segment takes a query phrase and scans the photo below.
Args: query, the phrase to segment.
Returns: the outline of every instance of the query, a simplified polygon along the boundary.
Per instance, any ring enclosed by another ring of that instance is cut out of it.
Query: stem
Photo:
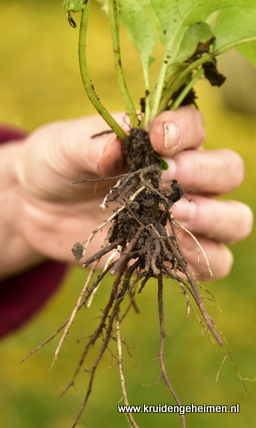
[[[214,58],[215,58],[223,54],[227,51],[240,45],[246,43],[256,41],[256,36],[251,36],[253,37],[248,37],[241,39],[240,40],[228,43],[214,51],[204,55],[197,60],[190,64],[181,74],[182,77],[190,73],[195,69],[204,64],[205,62],[210,61]]]
[[[126,111],[130,119],[131,125],[134,128],[137,124],[137,116],[135,107],[129,92],[127,86],[122,65],[121,57],[120,42],[119,34],[118,15],[118,10],[119,4],[118,0],[108,0],[108,4],[109,12],[108,16],[109,18],[111,31],[113,51],[114,55],[114,63],[117,74],[117,77],[120,91],[124,101],[125,105]]]
[[[126,135],[124,131],[110,114],[105,108],[101,102],[96,94],[93,86],[89,76],[87,63],[86,52],[86,43],[88,20],[89,16],[90,6],[91,0],[88,0],[86,6],[82,11],[79,36],[79,63],[81,75],[85,90],[89,99],[98,112],[103,118],[110,127],[121,140],[125,139]]]
[[[174,101],[171,106],[170,110],[174,110],[178,108],[186,96],[192,88],[196,82],[204,73],[204,69],[202,68],[200,68],[191,80],[186,86],[184,89]]]
[[[142,64],[144,80],[145,84],[145,111],[144,115],[142,119],[142,125],[141,127],[145,130],[149,122],[150,114],[150,108],[151,92],[150,77],[146,67],[145,64]]]
[[[235,48],[242,44],[250,42],[256,41],[256,36],[251,36],[232,42],[228,43],[214,51],[204,55],[189,65],[179,74],[178,78],[174,80],[174,83],[171,88],[169,94],[169,98],[171,98],[172,94],[181,87],[192,72],[202,66],[205,62],[210,61],[215,58],[223,54],[230,49]],[[164,79],[167,68],[166,63],[162,68],[160,72],[158,83],[154,94],[152,94],[153,101],[152,106],[150,120],[154,118],[158,114],[162,111],[159,109],[161,94],[162,86],[163,88]],[[184,90],[185,92],[187,88],[191,89],[193,85],[201,75],[196,74],[193,79],[193,84],[190,81]],[[170,109],[173,110],[179,106],[183,98],[178,100],[180,101],[175,100]],[[184,92],[182,92],[181,97],[183,97]]]
[[[236,47],[242,44],[250,42],[256,41],[256,36],[252,36],[250,37],[246,37],[242,39],[232,42],[228,43],[220,48],[213,52],[214,56],[218,56],[226,52],[226,51]]]
[[[250,36],[252,37],[248,37],[232,42],[228,43],[214,51],[204,55],[197,60],[190,64],[180,75],[178,83],[179,85],[179,81],[181,81],[193,71],[202,65],[206,62],[211,61],[212,59],[217,57],[223,54],[227,51],[240,45],[246,43],[256,41],[256,36]]]
[[[155,89],[152,95],[152,99],[151,110],[149,120],[150,121],[155,117],[156,117],[159,112],[159,106],[165,82],[167,71],[170,65],[174,63],[176,54],[180,45],[181,40],[184,33],[186,29],[182,29],[182,24],[181,22],[179,28],[173,32],[173,36],[170,39],[166,46],[162,61],[162,64]],[[173,58],[171,62],[170,58]]]

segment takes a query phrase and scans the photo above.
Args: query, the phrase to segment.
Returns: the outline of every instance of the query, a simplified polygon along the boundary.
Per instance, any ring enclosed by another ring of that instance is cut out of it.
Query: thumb
[[[106,124],[100,116],[91,116],[77,119],[73,119],[59,123],[58,134],[56,131],[57,124],[53,127],[55,136],[57,133],[57,138],[55,138],[55,151],[59,152],[60,156],[65,159],[65,164],[68,168],[68,175],[76,173],[83,174],[89,178],[96,175],[108,176],[120,174],[124,169],[125,161],[122,149],[122,142],[111,132]],[[121,114],[117,115],[117,120],[122,121]]]
[[[190,149],[196,149],[204,142],[205,134],[203,118],[200,112],[194,108],[190,107],[181,107],[175,111],[167,111],[162,113],[154,119],[150,125],[149,132],[151,143],[153,147],[160,155],[169,157],[183,150]]]
[[[87,162],[88,168],[91,168],[91,172],[94,173],[99,174],[106,177],[120,174],[124,172],[125,166],[125,159],[122,148],[122,143],[119,139],[114,133],[107,134],[99,135],[95,136],[91,141],[90,145],[87,145],[86,152]]]

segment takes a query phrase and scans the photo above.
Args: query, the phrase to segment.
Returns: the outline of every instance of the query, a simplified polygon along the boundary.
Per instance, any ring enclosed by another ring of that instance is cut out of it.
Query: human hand
[[[175,178],[188,193],[171,209],[175,219],[187,229],[192,232],[205,252],[211,268],[213,276],[211,276],[204,257],[197,244],[188,233],[180,230],[178,235],[184,255],[187,259],[192,271],[202,276],[202,280],[211,280],[226,276],[232,267],[233,256],[226,244],[231,244],[243,239],[251,232],[253,221],[253,215],[251,209],[246,205],[240,202],[231,200],[215,200],[214,196],[225,195],[237,188],[242,183],[244,172],[244,166],[241,157],[235,152],[224,149],[209,151],[204,151],[201,146],[205,137],[202,115],[196,110],[187,107],[183,107],[176,111],[164,113],[157,117],[151,125],[151,130],[150,134],[151,142],[156,151],[163,156],[169,165],[169,169],[162,174],[163,187],[169,186],[169,180]],[[164,143],[168,146],[168,131],[169,129],[169,148],[164,148]],[[172,124],[179,125],[180,133]]]
[[[108,188],[115,182],[104,180],[95,184],[90,183],[72,184],[80,177],[91,178],[115,176],[123,172],[125,163],[120,142],[115,136],[107,134],[91,139],[92,134],[106,130],[106,125],[99,116],[88,117],[49,124],[33,132],[19,148],[16,166],[17,176],[22,190],[23,200],[21,213],[23,220],[22,232],[27,243],[37,253],[54,259],[73,262],[73,255],[71,249],[76,241],[84,241],[90,233],[108,217],[109,212],[98,209]],[[226,275],[232,266],[232,255],[224,244],[242,239],[250,232],[252,221],[251,210],[246,206],[238,202],[230,201],[216,201],[211,196],[228,193],[240,184],[243,174],[243,163],[237,154],[224,150],[209,152],[199,150],[204,138],[203,119],[197,110],[187,107],[183,107],[174,112],[165,112],[153,121],[149,130],[152,144],[158,153],[165,157],[171,167],[163,175],[163,185],[169,185],[169,180],[175,177],[185,189],[195,191],[191,197],[193,203],[183,198],[173,208],[173,213],[177,220],[194,233],[207,254],[215,278]],[[184,253],[194,271],[207,273],[204,257],[198,257],[198,247],[188,234],[181,232],[179,236]],[[87,258],[98,250],[105,236],[105,232],[99,232],[94,238],[86,254]],[[175,130],[170,123],[179,125],[179,139],[175,140]],[[116,118],[125,127],[123,117],[120,113]]]

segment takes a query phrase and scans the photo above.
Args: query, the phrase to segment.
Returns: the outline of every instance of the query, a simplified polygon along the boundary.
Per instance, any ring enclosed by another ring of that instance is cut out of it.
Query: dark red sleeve
[[[64,276],[67,268],[66,264],[49,260],[19,275],[11,277],[0,282],[0,338],[17,329],[31,318],[34,314],[38,312],[59,287]],[[11,140],[19,140],[25,137],[26,133],[13,128],[0,125],[0,143],[6,143]]]

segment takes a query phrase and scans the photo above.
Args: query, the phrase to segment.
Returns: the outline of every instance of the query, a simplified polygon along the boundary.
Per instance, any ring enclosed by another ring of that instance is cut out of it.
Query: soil
[[[160,188],[161,171],[158,158],[154,156],[154,151],[151,145],[148,134],[145,130],[133,128],[123,143],[123,149],[126,157],[127,173],[120,177],[116,185],[110,189],[101,206],[104,210],[112,201],[118,203],[121,207],[116,209],[111,217],[111,224],[105,244],[96,254],[85,261],[82,266],[86,267],[98,260],[104,255],[115,250],[118,254],[118,258],[110,263],[107,269],[112,275],[120,274],[120,283],[118,287],[118,294],[119,298],[128,292],[131,294],[140,282],[139,293],[150,278],[162,279],[166,277],[177,281],[183,293],[192,295],[199,309],[207,327],[219,344],[224,344],[215,328],[214,323],[205,310],[200,292],[200,285],[189,269],[186,260],[182,254],[177,235],[177,223],[172,215],[171,210],[173,204],[178,202],[184,195],[184,191],[176,180],[171,180],[169,189],[165,190]],[[73,249],[76,259],[81,258],[85,251],[81,251],[82,244],[76,243]],[[93,284],[92,289],[97,288],[97,281]],[[92,291],[90,286],[87,291],[89,296]]]

